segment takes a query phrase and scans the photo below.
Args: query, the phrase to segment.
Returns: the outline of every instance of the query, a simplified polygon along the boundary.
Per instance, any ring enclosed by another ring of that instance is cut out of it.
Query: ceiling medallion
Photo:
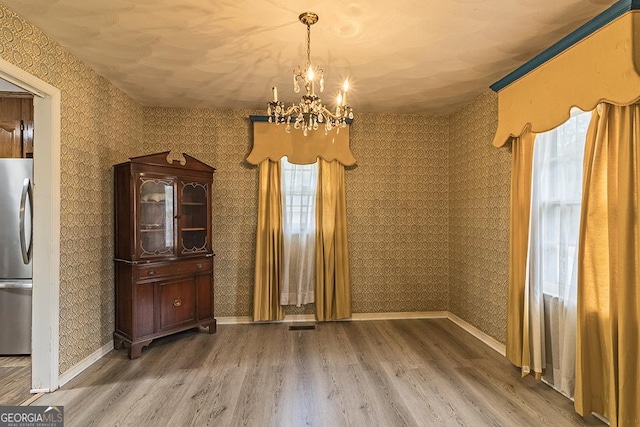
[[[334,113],[327,108],[316,93],[316,87],[320,92],[324,92],[324,81],[322,68],[311,65],[310,31],[311,25],[315,24],[319,19],[318,15],[312,12],[306,12],[299,15],[299,21],[307,27],[307,52],[306,65],[303,69],[298,65],[293,71],[293,85],[295,93],[299,93],[301,88],[300,82],[304,87],[305,91],[299,103],[286,108],[284,103],[278,100],[277,86],[272,88],[273,100],[268,103],[267,113],[269,123],[286,123],[286,131],[291,133],[291,121],[295,129],[301,129],[305,137],[310,130],[317,130],[319,126],[324,126],[325,134],[335,128],[338,133],[341,127],[346,127],[348,119],[353,119],[353,112],[347,101],[347,95],[349,88],[348,78],[345,80],[342,88],[337,98],[337,104]]]

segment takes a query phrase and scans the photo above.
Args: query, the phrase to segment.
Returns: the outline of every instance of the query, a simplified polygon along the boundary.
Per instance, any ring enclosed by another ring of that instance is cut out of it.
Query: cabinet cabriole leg
[[[147,346],[148,345],[153,341],[151,340],[145,340],[147,341],[143,341],[136,343],[132,343],[129,349],[129,358],[132,360],[137,358],[141,356],[142,348]]]

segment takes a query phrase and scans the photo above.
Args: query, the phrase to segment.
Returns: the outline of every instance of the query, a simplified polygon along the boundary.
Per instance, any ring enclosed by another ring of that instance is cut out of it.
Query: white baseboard
[[[251,316],[228,316],[226,317],[216,317],[217,325],[223,325],[249,324],[254,323]],[[311,314],[303,314],[301,315],[286,315],[284,319],[279,321],[278,320],[261,322],[254,322],[258,324],[261,323],[280,323],[303,322],[315,322],[315,315]]]
[[[600,420],[608,425],[610,425],[610,421],[605,417],[604,416],[594,412],[592,412],[592,416],[593,415]]]
[[[450,312],[448,312],[447,318],[454,323],[481,341],[490,347],[503,356],[506,356],[506,346],[492,337],[460,318],[456,315]]]
[[[113,341],[110,341],[97,350],[74,366],[59,376],[59,387],[64,385],[104,356],[108,353],[113,349]]]
[[[357,321],[370,320],[396,320],[419,319],[428,319],[447,318],[448,315],[448,311],[430,311],[428,312],[394,312],[372,313],[353,313],[351,320]]]
[[[264,322],[254,322],[257,323],[280,323],[303,322],[316,322],[316,317],[312,314],[286,314],[283,320],[271,320]],[[226,316],[224,317],[216,317],[216,322],[220,325],[245,325],[249,323],[253,323],[253,317],[249,316]]]
[[[224,317],[216,317],[216,321],[217,325],[227,325],[244,324],[253,323],[251,316],[228,316]]]
[[[347,320],[357,321],[370,320],[382,320],[405,319],[423,319],[448,318],[449,313],[446,311],[436,311],[432,312],[396,312],[374,313],[353,313],[352,318]],[[227,317],[216,317],[217,324],[222,325],[247,324],[253,323],[252,316],[229,316]],[[265,323],[279,323],[302,322],[315,322],[315,314],[302,314],[300,315],[286,315],[284,319],[280,321],[273,321]]]

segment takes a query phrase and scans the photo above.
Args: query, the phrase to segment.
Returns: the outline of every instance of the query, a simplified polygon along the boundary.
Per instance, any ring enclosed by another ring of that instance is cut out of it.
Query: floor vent
[[[289,331],[294,331],[311,330],[315,330],[316,328],[317,327],[313,324],[309,324],[311,325],[293,325],[289,326]]]

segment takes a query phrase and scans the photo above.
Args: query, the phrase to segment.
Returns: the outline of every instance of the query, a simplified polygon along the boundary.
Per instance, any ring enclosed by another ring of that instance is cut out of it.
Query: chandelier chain
[[[307,24],[307,61],[306,68],[308,69],[311,65],[311,50],[310,43],[311,45],[310,30],[310,24]]]

